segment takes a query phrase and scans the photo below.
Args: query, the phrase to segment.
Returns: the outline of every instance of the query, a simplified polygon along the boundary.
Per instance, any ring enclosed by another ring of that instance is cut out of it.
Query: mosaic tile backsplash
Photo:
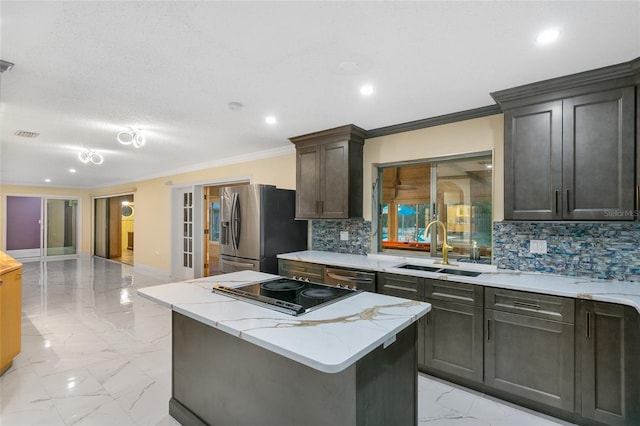
[[[498,268],[515,270],[545,272],[571,276],[577,276],[604,279],[640,282],[640,224],[634,223],[562,223],[540,222],[494,222],[494,263]],[[547,244],[547,254],[533,254],[529,252],[530,240],[545,240]]]
[[[329,251],[342,253],[359,254],[365,255],[370,252],[371,246],[371,222],[360,219],[349,219],[347,220],[312,220],[312,250]],[[340,239],[340,232],[348,232],[348,240],[344,241]]]

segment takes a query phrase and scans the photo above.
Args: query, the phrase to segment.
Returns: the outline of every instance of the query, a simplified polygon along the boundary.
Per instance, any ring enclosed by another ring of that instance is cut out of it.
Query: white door
[[[172,224],[171,243],[172,248],[171,261],[171,278],[179,280],[198,278],[203,276],[203,268],[204,262],[203,258],[202,235],[204,235],[203,214],[204,192],[202,186],[188,186],[190,187],[174,188],[172,192],[172,211],[171,220]]]

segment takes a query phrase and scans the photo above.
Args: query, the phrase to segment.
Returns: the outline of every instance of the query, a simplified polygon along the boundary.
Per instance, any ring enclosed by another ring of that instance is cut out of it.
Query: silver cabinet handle
[[[408,287],[403,287],[392,285],[384,285],[384,288],[386,288],[404,291],[412,292],[417,293],[417,289],[407,288]]]
[[[370,283],[374,280],[370,278],[356,278],[345,276],[335,274],[330,272],[326,272],[326,275],[334,279],[352,282],[359,283]]]
[[[539,304],[532,303],[519,301],[513,301],[513,306],[516,307],[531,309],[539,310],[541,308]]]

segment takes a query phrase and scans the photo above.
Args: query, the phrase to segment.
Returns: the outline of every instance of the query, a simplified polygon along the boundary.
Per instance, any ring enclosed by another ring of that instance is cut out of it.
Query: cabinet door
[[[319,183],[320,175],[320,153],[317,146],[301,147],[296,150],[296,219],[303,219],[318,218],[320,211],[320,187]]]
[[[571,220],[635,220],[634,209],[634,168],[635,144],[634,140],[635,110],[634,88],[630,87],[569,98],[563,101],[563,218]]]
[[[574,325],[570,324],[487,309],[485,313],[486,328],[485,355],[485,383],[496,389],[553,407],[573,412],[574,404]]]
[[[320,185],[321,217],[329,219],[349,218],[349,141],[342,141],[340,142],[329,143],[320,146],[321,158],[320,165],[321,169],[320,176]]]
[[[21,308],[22,304],[21,291],[21,279],[22,271],[19,269],[5,274],[1,277],[2,281],[0,288],[0,372],[8,368],[14,358],[19,354],[21,347]]]
[[[427,299],[432,305],[432,309],[427,315],[424,342],[424,364],[427,370],[437,370],[482,383],[483,375],[483,308],[460,304]]]
[[[561,218],[560,197],[562,186],[562,101],[553,101],[509,110],[505,112],[505,145],[504,150],[505,196],[504,219],[521,220],[548,220]]]
[[[620,305],[585,301],[579,301],[577,322],[578,326],[576,342],[581,361],[581,372],[580,385],[581,403],[577,408],[584,417],[596,420],[611,425],[640,425],[640,402],[638,356],[639,323],[637,311]]]

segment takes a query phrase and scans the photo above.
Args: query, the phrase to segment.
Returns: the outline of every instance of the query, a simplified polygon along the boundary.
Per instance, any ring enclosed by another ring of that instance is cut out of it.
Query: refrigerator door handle
[[[231,213],[232,215],[231,219],[232,221],[231,231],[232,229],[232,245],[235,251],[239,249],[239,243],[241,232],[241,212],[239,198],[238,193],[233,193]]]

